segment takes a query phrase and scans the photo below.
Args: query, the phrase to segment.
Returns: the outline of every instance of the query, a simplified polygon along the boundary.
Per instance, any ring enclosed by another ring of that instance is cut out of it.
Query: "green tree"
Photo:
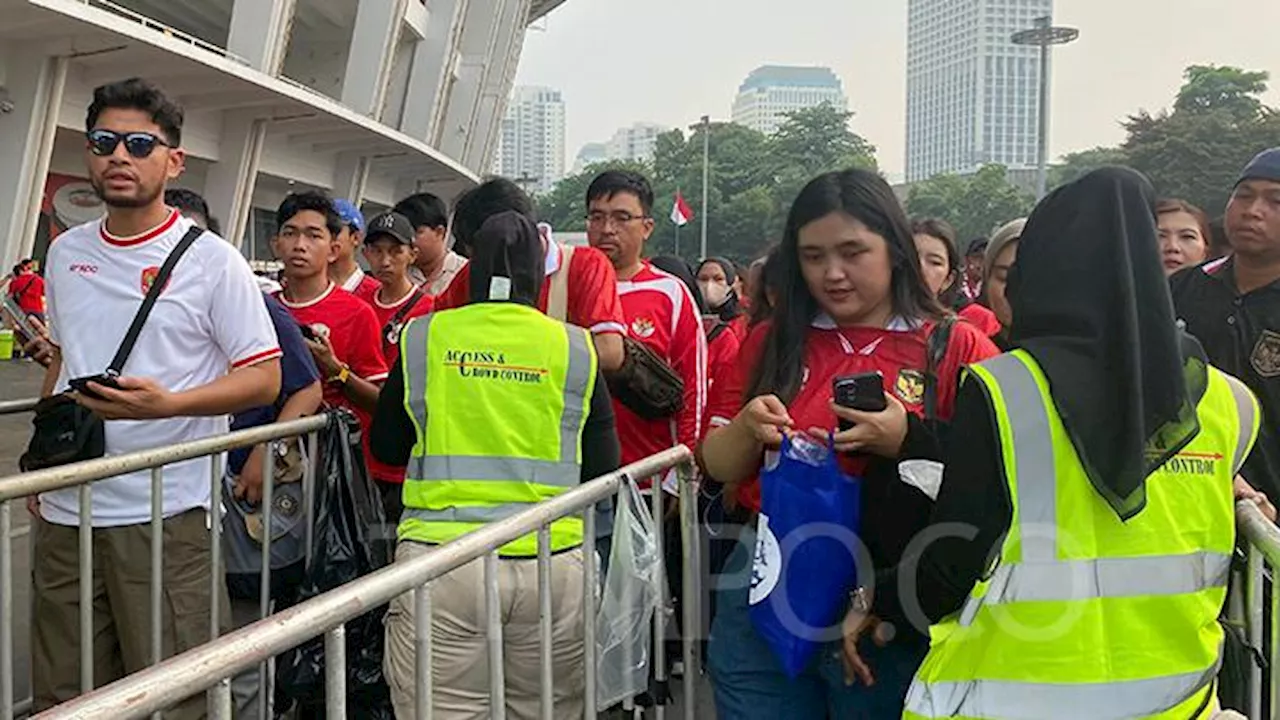
[[[539,219],[552,225],[554,229],[570,232],[578,232],[585,231],[586,203],[585,196],[590,183],[597,175],[606,170],[613,169],[633,170],[648,176],[652,175],[652,168],[647,163],[630,161],[594,163],[581,172],[562,178],[551,191],[535,198]]]
[[[1250,72],[1233,67],[1191,66],[1185,73],[1186,81],[1176,98],[1173,111],[1154,115],[1144,112],[1131,116],[1125,124],[1128,136],[1122,148],[1131,166],[1145,173],[1163,196],[1183,198],[1201,207],[1211,214],[1217,214],[1224,208],[1239,170],[1258,152],[1275,145],[1280,133],[1280,114],[1263,104],[1258,96],[1267,90],[1268,73]]]
[[[1259,97],[1267,88],[1270,73],[1263,71],[1246,71],[1237,67],[1206,65],[1193,65],[1184,70],[1185,81],[1176,98],[1174,105],[1175,112],[1201,113],[1218,110],[1225,111],[1238,122],[1246,122],[1258,118],[1264,107]]]
[[[848,129],[850,114],[825,105],[794,113],[773,137],[733,123],[712,123],[706,131],[700,124],[687,132],[676,129],[657,137],[652,164],[603,163],[564,179],[551,191],[538,199],[540,216],[558,229],[581,230],[584,226],[586,189],[594,175],[607,168],[626,167],[648,175],[655,193],[655,229],[646,249],[650,255],[675,253],[676,228],[669,218],[677,190],[682,193],[696,215],[692,223],[679,230],[679,255],[692,262],[700,255],[701,222],[705,214],[708,228],[708,253],[742,261],[752,258],[781,230],[786,211],[801,186],[820,173],[854,166],[875,168],[874,147]],[[704,131],[709,149],[710,178],[707,207],[702,207]]]
[[[1114,147],[1096,147],[1092,149],[1064,155],[1061,161],[1050,168],[1048,187],[1055,188],[1074,181],[1094,170],[1105,166],[1130,164],[1128,157],[1122,149]]]
[[[1184,73],[1185,82],[1175,98],[1172,110],[1153,114],[1142,110],[1124,121],[1127,137],[1120,147],[1101,147],[1067,155],[1051,176],[1052,187],[1069,182],[1104,164],[1125,164],[1147,174],[1161,196],[1182,198],[1197,205],[1212,215],[1222,212],[1240,168],[1256,153],[1275,145],[1280,135],[1280,113],[1264,105],[1259,97],[1267,90],[1268,73],[1227,66],[1192,65]]]
[[[914,217],[940,217],[951,223],[956,229],[962,244],[976,236],[988,236],[1000,225],[1028,213],[1034,202],[1032,197],[1008,181],[1006,168],[1001,165],[985,165],[974,174],[964,176],[949,174],[936,176],[913,186],[910,192],[907,204],[908,212]]]

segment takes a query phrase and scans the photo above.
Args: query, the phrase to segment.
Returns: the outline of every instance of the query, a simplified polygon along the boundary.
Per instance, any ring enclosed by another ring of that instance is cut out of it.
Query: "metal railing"
[[[1248,717],[1252,720],[1260,720],[1264,715],[1264,694],[1271,718],[1280,717],[1280,613],[1280,594],[1273,583],[1280,565],[1280,528],[1268,520],[1253,502],[1241,501],[1236,506],[1237,532],[1247,545],[1247,568],[1243,588],[1235,587],[1234,592],[1243,592],[1242,602],[1232,602],[1233,622],[1243,622],[1250,646],[1260,651],[1266,648],[1267,658],[1265,678],[1262,666],[1254,664],[1250,667],[1248,707]],[[1269,572],[1273,582],[1269,593],[1265,592]],[[1264,644],[1264,632],[1269,629],[1270,636]]]
[[[150,644],[152,664],[162,660],[163,572],[163,521],[164,467],[169,464],[210,456],[211,508],[221,508],[223,488],[223,452],[264,444],[262,507],[272,507],[275,482],[274,461],[280,440],[305,436],[310,449],[302,480],[304,497],[311,498],[315,479],[316,435],[329,421],[327,414],[263,426],[164,447],[96,459],[0,478],[0,720],[8,720],[30,704],[30,699],[14,702],[13,560],[13,503],[42,493],[69,488],[78,488],[79,663],[81,692],[93,691],[93,583],[84,580],[93,577],[92,483],[127,473],[151,470],[150,565]],[[222,524],[218,515],[209,523],[211,550],[211,592],[210,639],[219,636],[220,602],[226,581],[222,566]],[[262,618],[269,614],[271,594],[271,512],[263,512],[260,610]],[[0,413],[17,413],[35,402],[27,400],[0,404]],[[310,549],[313,506],[306,502],[306,548]],[[270,688],[269,663],[264,661],[259,678],[263,688]],[[262,693],[261,716],[270,717],[270,694]],[[230,700],[230,682],[224,682],[215,690]]]
[[[72,718],[79,720],[141,718],[224,683],[227,679],[301,643],[324,635],[327,718],[346,718],[344,623],[411,591],[414,599],[416,716],[431,718],[431,580],[482,557],[485,564],[485,606],[489,609],[486,632],[489,638],[491,718],[504,719],[502,660],[491,655],[501,651],[502,626],[497,607],[499,589],[496,577],[499,547],[536,531],[538,537],[538,589],[540,606],[541,718],[552,719],[551,616],[549,605],[551,578],[550,523],[579,512],[584,523],[584,690],[586,718],[596,718],[596,624],[597,561],[590,549],[596,535],[595,505],[626,490],[624,479],[651,477],[692,462],[692,452],[680,445],[567,491],[504,520],[490,523],[427,554],[395,562],[387,567],[213,641],[68,702],[38,716],[43,719]],[[697,626],[701,615],[698,590],[699,554],[696,538],[696,481],[681,482],[681,514],[684,588],[683,681],[686,720],[693,720],[700,664]],[[230,718],[229,698],[209,693],[210,718]],[[662,612],[654,615],[654,647],[662,648]],[[655,649],[654,665],[656,680],[665,680],[661,652]],[[662,493],[651,494],[654,509],[661,511]],[[664,708],[658,705],[655,716],[663,718]]]
[[[78,0],[81,4],[102,9],[124,18],[135,21],[146,28],[158,31],[165,35],[240,64],[247,66],[251,64],[244,58],[222,47],[174,28],[136,11],[107,0]]]

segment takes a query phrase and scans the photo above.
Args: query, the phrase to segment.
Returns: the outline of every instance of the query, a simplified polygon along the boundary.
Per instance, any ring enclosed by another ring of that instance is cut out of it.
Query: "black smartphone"
[[[883,376],[878,370],[861,374],[838,376],[833,381],[833,396],[835,404],[848,408],[865,412],[882,412],[888,407],[884,395]],[[850,429],[853,424],[842,418],[839,422],[839,430],[844,431]]]
[[[71,379],[68,385],[74,390],[89,397],[100,400],[104,398],[87,386],[91,382],[101,386],[115,389],[119,389],[119,385],[116,380],[115,376],[102,373],[100,374]]]
[[[300,324],[300,330],[304,338],[314,342],[320,341],[317,335],[310,325],[304,324]]]

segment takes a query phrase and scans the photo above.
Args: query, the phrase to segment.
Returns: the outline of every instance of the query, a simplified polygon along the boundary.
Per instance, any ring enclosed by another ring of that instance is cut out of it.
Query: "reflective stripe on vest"
[[[432,415],[428,403],[429,393],[444,391],[445,385],[433,390],[429,385],[432,371],[430,354],[432,324],[443,320],[433,313],[411,324],[402,335],[402,359],[405,382],[406,406],[414,422],[418,440],[408,463],[401,536],[428,542],[442,542],[462,534],[472,526],[504,519],[529,508],[538,498],[550,497],[581,482],[580,438],[595,380],[595,357],[586,331],[549,320],[533,310],[527,321],[531,333],[552,329],[565,332],[567,355],[553,375],[564,374],[559,427],[545,429],[548,441],[554,436],[559,445],[556,458],[451,453],[429,438],[429,428],[422,423]],[[582,521],[576,516],[560,519],[551,524],[554,551],[581,543]],[[494,447],[502,448],[501,432],[512,432],[522,416],[521,403],[536,402],[535,396],[513,396],[511,411],[497,427]],[[537,550],[532,535],[503,547],[503,554],[528,555]],[[472,446],[472,452],[486,449],[483,443]],[[513,487],[528,487],[512,497]],[[439,325],[437,335],[450,329]],[[522,322],[505,314],[498,317]],[[453,498],[453,487],[461,493]]]
[[[993,572],[987,594],[981,597],[971,595],[961,611],[960,624],[969,625],[982,605],[1035,600],[1078,600],[1145,595],[1178,595],[1226,585],[1231,557],[1227,554],[1206,552],[1191,554],[1079,560],[1057,559],[1056,466],[1047,406],[1030,369],[1014,354],[1006,354],[982,363],[982,368],[994,378],[1001,388],[1013,435],[1022,562],[1001,565]],[[1238,457],[1248,449],[1251,433],[1241,429],[1241,442],[1235,453]],[[1249,427],[1245,407],[1251,415],[1253,404],[1240,402],[1242,428]],[[1042,481],[1047,472],[1050,482]]]
[[[908,714],[926,718],[1025,718],[1029,720],[1128,720],[1150,714],[1150,707],[1173,707],[1186,701],[1186,688],[1206,688],[1218,673],[1219,663],[1204,671],[1156,678],[1102,683],[1042,683],[983,680],[964,682],[913,683],[906,697],[905,708]]]
[[[908,693],[904,718],[1135,718],[1200,718],[1212,696],[1212,683],[1221,662],[1221,630],[1216,622],[1229,574],[1231,538],[1230,462],[1243,460],[1256,437],[1257,405],[1250,392],[1211,369],[1208,387],[1196,410],[1203,431],[1186,449],[1189,457],[1208,458],[1197,471],[1174,465],[1159,469],[1148,492],[1160,500],[1147,515],[1120,522],[1093,489],[1056,413],[1047,383],[1030,356],[1020,351],[980,363],[970,371],[986,387],[995,411],[1005,478],[1012,493],[1015,524],[1003,541],[998,564],[974,587],[960,612],[931,628],[931,648]],[[1180,517],[1194,523],[1187,538],[1177,534]]]
[[[1259,429],[1258,409],[1256,396],[1241,380],[1228,374],[1222,373],[1233,393],[1240,416],[1240,425],[1238,443],[1233,458],[1233,470],[1238,473],[1247,457],[1248,452],[1254,444]]]

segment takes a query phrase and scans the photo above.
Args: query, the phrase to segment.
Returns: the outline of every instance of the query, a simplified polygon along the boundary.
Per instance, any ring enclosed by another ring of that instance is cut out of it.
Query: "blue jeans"
[[[717,582],[717,611],[709,637],[708,662],[719,720],[828,720],[900,718],[907,689],[928,648],[927,639],[911,631],[903,632],[883,649],[866,639],[859,645],[860,652],[875,677],[875,684],[868,688],[858,682],[846,687],[838,643],[822,647],[796,680],[789,679],[766,642],[756,633],[748,612],[748,596],[755,535],[750,527],[745,527],[739,544],[731,554]]]

